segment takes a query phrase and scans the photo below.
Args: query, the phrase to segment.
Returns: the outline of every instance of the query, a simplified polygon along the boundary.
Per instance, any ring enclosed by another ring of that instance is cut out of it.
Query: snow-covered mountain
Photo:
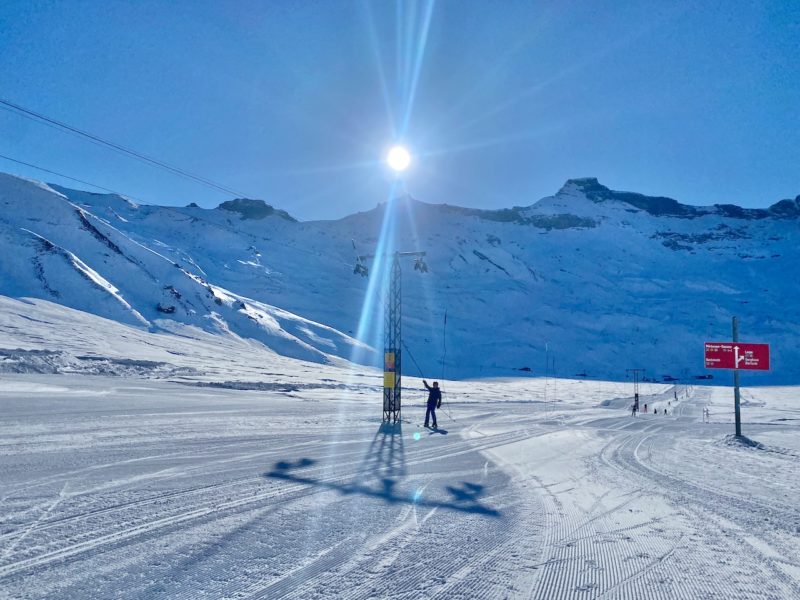
[[[0,295],[42,298],[139,327],[160,331],[176,321],[217,333],[259,340],[280,354],[315,361],[335,361],[337,356],[366,362],[376,358],[367,345],[381,347],[380,264],[366,278],[353,274],[355,255],[389,249],[427,251],[428,274],[414,270],[412,261],[403,264],[403,326],[407,355],[403,370],[418,376],[417,362],[427,377],[473,377],[545,372],[547,348],[557,374],[624,378],[626,368],[647,368],[649,377],[703,375],[702,341],[730,339],[730,316],[741,317],[741,340],[771,343],[773,372],[745,376],[750,382],[797,382],[800,377],[800,303],[796,299],[800,197],[759,210],[726,205],[693,208],[670,199],[609,190],[594,179],[569,180],[558,193],[529,206],[498,210],[480,210],[425,203],[406,197],[336,221],[298,222],[287,213],[257,200],[232,200],[215,209],[138,206],[120,196],[92,194],[0,174]]]
[[[172,321],[198,326],[207,330],[257,339],[275,351],[288,356],[313,361],[328,361],[331,355],[346,355],[362,345],[352,338],[331,328],[221,287],[208,280],[201,268],[156,237],[147,236],[139,241],[115,224],[132,225],[123,215],[146,218],[154,207],[140,207],[118,196],[100,196],[70,191],[72,199],[48,186],[0,174],[0,250],[4,259],[0,262],[1,293],[8,296],[43,298],[124,323],[157,330],[168,330]],[[156,209],[156,221],[164,209]],[[199,227],[194,235],[203,235]],[[179,254],[184,264],[175,260]]]

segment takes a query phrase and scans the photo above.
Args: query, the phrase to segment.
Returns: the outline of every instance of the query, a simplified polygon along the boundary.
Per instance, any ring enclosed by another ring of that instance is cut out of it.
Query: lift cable
[[[421,368],[415,359],[413,355],[408,347],[403,340],[401,342],[402,346],[408,354],[414,364],[417,368],[420,374],[420,378],[424,379],[424,375]],[[444,390],[440,389],[442,395],[441,404],[441,408],[445,413],[448,417],[448,418],[454,422],[456,421],[445,406],[444,401]]]
[[[1,154],[0,159],[6,160],[51,174],[105,191],[116,195],[125,197],[145,205],[145,203],[133,196],[116,191],[94,183],[58,172],[27,162],[23,161]],[[302,252],[318,257],[322,256],[322,252],[313,251],[284,242],[270,239],[266,242],[285,247],[293,251]],[[349,263],[337,259],[337,263],[349,267]],[[177,207],[160,207],[172,209]]]
[[[224,193],[240,197],[252,197],[247,194],[170,164],[139,152],[96,135],[47,116],[7,100],[0,98],[0,107],[4,107],[19,115],[47,125],[54,126],[63,130],[82,137],[156,167],[164,169],[177,175],[191,180]]]
[[[80,179],[63,174],[34,164],[15,159],[5,155],[0,154],[0,158],[35,169],[48,173],[73,181],[83,184],[111,193],[121,196],[124,196],[135,200],[132,196],[118,192],[114,190]]]

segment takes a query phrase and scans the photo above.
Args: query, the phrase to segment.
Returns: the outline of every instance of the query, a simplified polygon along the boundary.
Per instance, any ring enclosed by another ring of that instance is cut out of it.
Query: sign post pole
[[[739,343],[738,317],[734,316],[732,320],[732,342],[705,342],[704,352],[705,369],[733,369],[734,391],[735,433],[736,437],[741,437],[740,392],[740,370],[751,370],[770,371],[770,349],[769,344],[757,343]]]
[[[735,433],[736,437],[741,437],[740,395],[740,377],[738,347],[734,346],[735,350],[734,358],[735,362],[733,375],[734,381],[734,397],[735,419]],[[738,317],[733,316],[732,321],[732,339],[735,345],[738,343]]]

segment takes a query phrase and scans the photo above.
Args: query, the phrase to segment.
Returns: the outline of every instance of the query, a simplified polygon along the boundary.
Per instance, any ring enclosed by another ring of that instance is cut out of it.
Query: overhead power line
[[[64,178],[73,181],[94,187],[101,190],[138,201],[138,199],[128,194],[125,194],[88,181],[67,175],[30,163],[0,154],[0,159],[6,160]],[[266,240],[271,243],[288,248],[294,251],[302,252],[319,257],[321,253],[309,250],[283,242],[272,240]],[[350,267],[350,263],[340,262],[339,264]],[[171,207],[159,207],[162,208],[173,208]]]
[[[45,172],[73,181],[94,187],[101,190],[118,195],[123,196],[120,192],[80,179],[69,176],[43,167],[19,160],[0,154],[0,158],[19,164]],[[133,198],[127,195],[124,196]]]
[[[0,98],[0,104],[15,113],[38,122],[52,126],[82,137],[151,165],[168,171],[172,173],[225,193],[241,197],[248,197],[248,194],[234,189],[152,157],[143,154],[137,151],[47,116],[7,100]]]

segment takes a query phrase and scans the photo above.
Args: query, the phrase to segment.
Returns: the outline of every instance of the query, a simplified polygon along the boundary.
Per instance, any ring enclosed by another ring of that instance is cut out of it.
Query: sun
[[[411,156],[409,152],[404,146],[396,145],[390,149],[386,157],[386,162],[391,169],[399,173],[406,170],[409,166],[411,162]]]

